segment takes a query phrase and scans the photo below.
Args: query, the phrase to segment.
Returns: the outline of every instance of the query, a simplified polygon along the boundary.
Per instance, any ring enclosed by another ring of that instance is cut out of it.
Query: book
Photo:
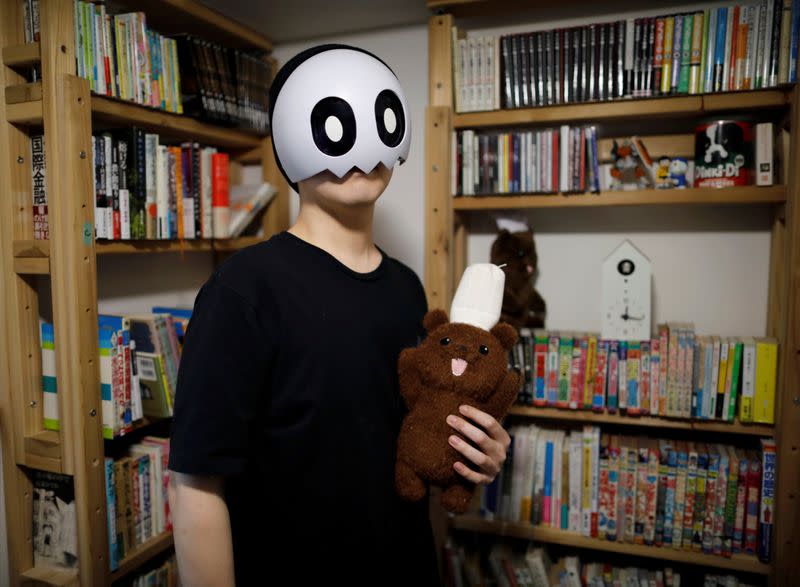
[[[60,427],[59,408],[57,392],[55,342],[53,325],[41,320],[40,325],[42,369],[43,415],[43,424],[45,429],[58,431]]]
[[[42,240],[49,239],[48,201],[47,192],[45,148],[45,142],[44,135],[36,134],[31,136],[31,169],[33,217],[34,238]]]
[[[775,487],[776,463],[777,459],[775,439],[761,438],[762,462],[762,472],[758,532],[758,558],[765,563],[769,563],[772,555],[772,540],[774,523]]]
[[[230,216],[228,234],[231,239],[240,236],[275,196],[277,190],[270,184],[265,182],[258,185],[237,185],[231,186],[229,196]]]
[[[753,421],[759,423],[774,424],[775,396],[776,387],[778,343],[776,339],[762,337],[756,339],[755,384],[755,392],[753,404]]]
[[[32,489],[32,541],[34,566],[41,567],[78,568],[76,507],[73,481],[70,476],[33,469],[31,473]]]

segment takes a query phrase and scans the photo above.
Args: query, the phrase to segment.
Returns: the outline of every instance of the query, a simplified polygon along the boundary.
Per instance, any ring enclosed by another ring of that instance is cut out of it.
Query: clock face
[[[601,315],[602,337],[614,340],[646,340],[650,338],[651,316],[651,277],[649,261],[632,246],[624,245],[607,258],[603,265]]]

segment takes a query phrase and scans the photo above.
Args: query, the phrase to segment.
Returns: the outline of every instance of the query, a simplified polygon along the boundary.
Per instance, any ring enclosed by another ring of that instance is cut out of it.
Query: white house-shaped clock
[[[604,339],[629,340],[649,340],[651,335],[651,264],[648,258],[626,239],[604,260],[602,268],[601,321],[601,334]]]

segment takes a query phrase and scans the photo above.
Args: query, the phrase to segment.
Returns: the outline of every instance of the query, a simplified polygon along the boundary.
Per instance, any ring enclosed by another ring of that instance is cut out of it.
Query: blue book
[[[789,59],[789,71],[788,82],[792,83],[797,81],[798,42],[800,35],[800,0],[792,0],[791,13],[791,25]]]
[[[105,457],[104,461],[105,469],[107,508],[107,518],[109,550],[109,562],[111,571],[117,570],[119,565],[116,523],[116,494],[114,464],[113,458]]]
[[[551,512],[553,466],[553,444],[552,439],[548,438],[545,445],[545,463],[544,472],[543,495],[543,510],[541,517],[542,522],[548,526],[552,523],[550,512]]]
[[[728,8],[723,7],[718,9],[716,38],[716,43],[714,55],[714,85],[713,89],[715,92],[722,91],[723,87],[723,83],[724,65],[726,57],[725,52]]]

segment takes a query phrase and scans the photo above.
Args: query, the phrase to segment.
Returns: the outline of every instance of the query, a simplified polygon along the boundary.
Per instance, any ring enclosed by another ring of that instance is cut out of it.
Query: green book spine
[[[703,23],[703,29],[701,45],[700,65],[696,93],[705,93],[705,73],[707,65],[708,38],[709,32],[710,10],[706,9],[703,15],[702,21]]]
[[[733,367],[731,387],[730,390],[729,409],[726,420],[733,421],[736,413],[736,405],[740,378],[741,362],[743,346],[741,342],[736,342],[733,357]]]
[[[681,47],[680,73],[678,89],[678,93],[688,93],[689,89],[689,84],[691,61],[692,33],[694,17],[692,13],[683,16],[682,46]]]
[[[573,341],[572,337],[561,337],[559,347],[559,363],[557,407],[568,407],[569,401],[570,383],[571,363],[573,347]]]

